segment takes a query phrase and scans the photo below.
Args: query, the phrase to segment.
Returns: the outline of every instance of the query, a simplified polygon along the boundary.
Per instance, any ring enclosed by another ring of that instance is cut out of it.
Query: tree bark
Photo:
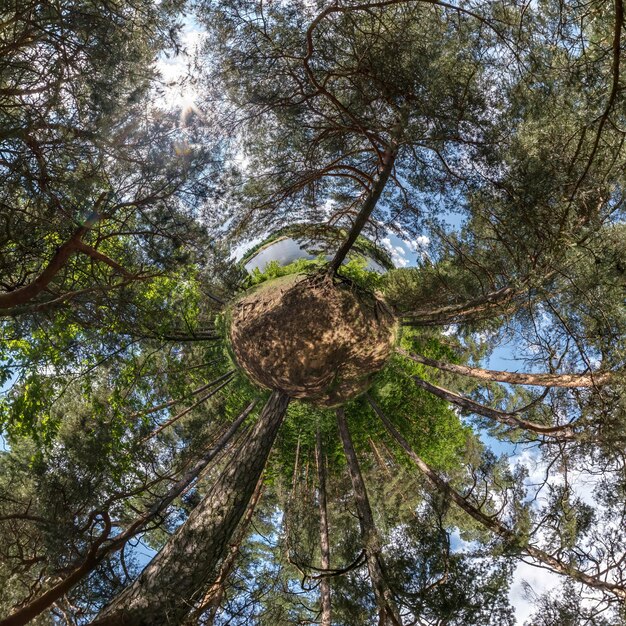
[[[204,395],[191,405],[171,418],[161,424],[147,435],[141,440],[142,443],[152,438],[173,424],[215,395],[224,387],[233,381],[234,377],[233,371],[221,378],[227,378],[221,384],[209,393]],[[216,381],[210,385],[215,384]]]
[[[501,313],[508,313],[514,311],[517,306],[513,301],[521,292],[510,287],[506,287],[460,304],[448,305],[434,309],[417,310],[412,312],[403,313],[401,317],[407,319],[403,322],[405,325],[416,326],[445,325],[465,321],[476,321],[482,319],[486,316],[490,316],[499,309]]]
[[[397,147],[394,145],[383,152],[381,167],[373,186],[366,198],[361,209],[354,222],[349,232],[348,237],[337,252],[329,265],[329,273],[336,273],[374,210],[390,176],[394,166]]]
[[[45,290],[50,283],[64,266],[68,260],[70,256],[78,250],[79,243],[89,230],[90,226],[82,226],[76,230],[70,238],[58,248],[49,263],[33,281],[28,284],[13,291],[2,293],[0,295],[0,309],[8,309],[25,303],[29,301]]]
[[[390,479],[392,478],[391,472],[385,461],[382,457],[378,448],[372,438],[368,436],[368,440],[378,464],[380,469],[384,472],[386,476]]]
[[[368,395],[368,401],[391,435],[408,455],[431,485],[491,532],[509,541],[515,542],[518,538],[515,532],[503,524],[495,517],[485,513],[478,507],[472,504],[441,477],[415,453],[407,442],[384,414],[373,399]],[[526,545],[521,550],[554,572],[568,577],[598,590],[611,593],[621,600],[626,602],[626,589],[619,585],[581,571],[569,564],[563,562],[544,551],[531,545]]]
[[[217,579],[221,562],[225,555],[232,535],[245,512],[264,467],[289,403],[289,398],[280,392],[274,392],[266,404],[256,424],[202,501],[164,547],[153,559],[134,583],[125,590],[104,609],[93,623],[99,626],[161,626],[165,624],[180,624],[198,599],[199,594]]]
[[[149,415],[164,409],[180,403],[184,400],[197,395],[228,378],[234,374],[236,370],[231,370],[218,378],[191,391],[188,396],[171,400],[154,406],[149,409],[133,413],[128,417],[132,418]]]
[[[329,534],[327,507],[326,478],[326,460],[322,450],[321,434],[318,427],[316,434],[316,448],[315,452],[318,476],[318,485],[320,520],[320,537],[321,569],[326,570],[330,570],[330,557]],[[331,599],[330,582],[328,577],[322,577],[320,581],[321,609],[322,609],[320,626],[331,626]]]
[[[402,626],[401,618],[385,576],[385,568],[379,536],[376,528],[366,489],[348,428],[343,409],[339,408],[337,412],[338,427],[344,450],[355,496],[363,546],[366,552],[368,569],[379,614],[379,626]]]
[[[138,533],[152,520],[165,510],[169,504],[185,490],[200,474],[217,454],[223,450],[243,422],[253,409],[256,404],[256,399],[245,409],[211,448],[169,489],[165,495],[158,500],[142,515],[137,519],[124,531],[109,543],[103,543],[108,537],[110,528],[102,533],[100,539],[94,543],[83,562],[68,575],[53,587],[12,614],[0,621],[0,626],[24,626],[62,597],[87,575],[96,569],[105,558],[124,547],[126,543]]]
[[[613,372],[601,372],[585,374],[578,373],[568,374],[534,373],[512,372],[485,369],[443,362],[397,348],[396,351],[400,354],[419,363],[452,373],[471,377],[490,382],[499,382],[520,385],[567,388],[587,388],[605,385],[611,382]]]
[[[510,427],[522,429],[540,435],[553,437],[558,440],[576,440],[576,435],[574,428],[569,425],[548,426],[521,419],[512,413],[506,413],[483,405],[445,389],[432,384],[416,376],[412,376],[417,385],[429,392],[470,412],[492,419]]]
[[[218,578],[207,590],[199,607],[193,612],[193,616],[186,622],[191,625],[195,623],[204,613],[208,612],[204,624],[212,626],[226,590],[226,582],[233,569],[240,551],[241,544],[245,538],[262,492],[263,477],[261,475],[245,514],[236,531],[236,535],[230,545],[228,554],[221,565]]]

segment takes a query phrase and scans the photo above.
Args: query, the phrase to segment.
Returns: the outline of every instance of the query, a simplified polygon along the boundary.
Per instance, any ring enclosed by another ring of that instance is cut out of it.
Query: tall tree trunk
[[[164,422],[157,427],[142,439],[141,444],[154,437],[189,413],[215,395],[223,388],[234,380],[234,376],[231,372],[226,378],[220,385],[207,394],[204,395],[191,405]]]
[[[581,373],[565,374],[510,372],[472,367],[445,362],[433,359],[397,348],[398,353],[419,363],[445,371],[490,382],[500,382],[513,384],[548,387],[577,388],[583,388],[599,386],[610,383],[614,376],[612,372]]]
[[[538,435],[548,436],[561,441],[576,439],[576,432],[572,425],[563,425],[549,426],[521,419],[514,413],[508,413],[488,407],[441,387],[432,384],[414,375],[413,379],[417,385],[440,398],[452,403],[463,409],[499,422],[500,423],[515,428],[520,428]]]
[[[326,477],[326,473],[325,456],[322,450],[321,434],[318,427],[316,435],[316,460],[318,476],[318,485],[320,520],[320,536],[321,568],[327,571],[330,567],[330,559],[329,532],[327,510]],[[320,626],[331,626],[331,601],[330,582],[328,577],[322,577],[320,583],[321,604],[322,612]]]
[[[397,146],[394,142],[382,155],[382,160],[378,175],[373,186],[365,199],[364,203],[349,232],[346,240],[339,249],[332,260],[329,266],[329,273],[336,273],[374,210],[392,172],[396,156]]]
[[[245,538],[262,492],[263,476],[261,476],[258,482],[251,500],[244,516],[238,527],[230,546],[228,554],[221,565],[219,575],[216,581],[210,585],[198,607],[186,622],[187,625],[195,624],[203,614],[207,613],[203,622],[207,626],[212,626],[226,590],[226,583],[233,569],[240,551],[241,544]]]
[[[164,624],[180,624],[198,599],[198,595],[217,579],[221,562],[227,551],[229,542],[249,503],[286,412],[290,398],[279,392],[273,392],[252,431],[233,456],[200,504],[144,570],[137,580],[125,590],[108,606],[103,610],[93,623],[99,626],[160,626]]]
[[[522,294],[522,290],[505,287],[478,297],[461,304],[446,305],[441,307],[407,312],[402,314],[403,324],[413,326],[444,325],[460,322],[477,321],[498,313],[503,314],[513,312],[519,306],[513,299]]]
[[[161,403],[150,408],[132,413],[129,417],[132,418],[149,415],[180,403],[184,400],[198,395],[213,386],[232,376],[235,372],[235,370],[231,370],[214,380],[199,387],[192,391],[186,396],[179,398],[173,399],[163,403]]]
[[[433,487],[491,532],[509,541],[516,542],[518,538],[514,530],[510,529],[494,516],[484,512],[480,507],[473,504],[457,491],[415,453],[406,440],[397,430],[373,399],[368,396],[370,404],[385,426],[387,430],[412,460],[429,483]],[[606,579],[606,571],[601,575],[595,576],[588,574],[534,546],[529,544],[522,548],[523,552],[532,557],[548,569],[599,590],[613,594],[623,602],[626,601],[626,588],[617,583],[613,583]]]
[[[104,543],[108,538],[110,531],[110,521],[107,515],[104,519],[106,526],[101,538],[95,542],[82,563],[73,570],[53,587],[12,614],[0,621],[0,626],[23,626],[39,615],[74,587],[81,580],[96,569],[105,558],[121,549],[149,523],[167,508],[172,501],[187,489],[190,484],[197,478],[215,456],[223,450],[256,404],[256,399],[248,406],[210,449],[160,498],[143,514],[132,523],[127,529],[117,536],[109,543]]]
[[[337,412],[337,417],[339,430],[355,495],[363,545],[366,551],[367,563],[373,590],[379,613],[379,626],[401,626],[402,622],[396,605],[386,579],[384,562],[378,533],[374,521],[373,516],[366,489],[348,428],[343,409],[339,408]]]
[[[380,453],[375,443],[371,437],[368,437],[368,440],[378,464],[380,469],[382,470],[389,479],[392,479],[392,475],[390,470],[387,464]]]

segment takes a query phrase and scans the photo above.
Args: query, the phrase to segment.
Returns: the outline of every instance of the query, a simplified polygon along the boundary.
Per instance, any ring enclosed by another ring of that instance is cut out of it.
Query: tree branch
[[[488,530],[508,541],[514,543],[519,543],[519,536],[496,518],[486,514],[477,507],[473,505],[442,478],[414,452],[408,443],[391,423],[373,399],[367,394],[368,401],[391,435],[408,455],[431,485]],[[611,593],[623,601],[626,601],[626,590],[621,586],[585,573],[568,564],[561,561],[542,550],[531,545],[527,545],[521,549],[527,554],[543,564],[549,569],[559,574],[570,577],[593,588]]]

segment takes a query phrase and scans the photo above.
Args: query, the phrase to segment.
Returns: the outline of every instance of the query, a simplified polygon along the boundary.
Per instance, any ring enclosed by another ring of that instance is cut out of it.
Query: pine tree
[[[624,205],[623,3],[582,5],[384,0],[367,3],[197,3],[195,19],[207,32],[193,75],[200,98],[184,129],[174,113],[159,110],[155,56],[175,47],[184,3],[114,2],[101,6],[78,1],[7,5],[2,15],[0,109],[2,251],[0,257],[2,424],[8,448],[0,454],[0,564],[2,625],[28,623],[162,624],[167,623],[512,624],[507,591],[516,562],[531,561],[592,595],[596,609],[557,594],[536,598],[544,623],[620,620],[626,593],[624,502]],[[295,223],[310,233],[327,233],[325,256],[246,276],[229,251]],[[391,234],[431,242],[416,265],[378,275],[366,269],[362,250],[375,249]],[[502,342],[513,344],[528,366],[523,372],[486,367],[483,359]],[[495,452],[514,446],[546,468],[541,478]],[[138,540],[158,553],[147,563],[138,560]],[[576,474],[594,478],[594,493],[582,493]]]

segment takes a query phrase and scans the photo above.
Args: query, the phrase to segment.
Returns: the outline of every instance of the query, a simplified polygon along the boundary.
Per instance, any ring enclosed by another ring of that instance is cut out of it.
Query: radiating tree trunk
[[[414,311],[401,314],[405,325],[417,326],[444,325],[460,322],[476,321],[500,313],[509,313],[515,311],[518,306],[514,299],[525,292],[521,290],[505,287],[461,304],[446,305],[441,307]]]
[[[213,390],[201,397],[191,405],[178,413],[161,424],[152,431],[141,440],[142,443],[156,436],[161,432],[175,423],[222,390],[223,388],[234,380],[233,371],[221,377],[221,379],[226,378],[223,382]],[[216,381],[209,385],[215,384]]]
[[[330,557],[329,532],[327,510],[326,477],[326,460],[322,450],[321,434],[318,427],[316,435],[316,460],[318,476],[318,485],[320,520],[320,536],[321,568],[327,571],[330,567]],[[330,582],[327,577],[322,577],[320,583],[321,607],[322,609],[320,626],[331,626],[331,599]]]
[[[427,391],[466,410],[514,428],[520,428],[538,435],[548,436],[558,440],[572,440],[577,438],[573,425],[563,425],[549,426],[519,418],[515,413],[508,413],[488,407],[424,380],[417,376],[412,376],[415,383]]]
[[[256,404],[256,399],[245,409],[210,449],[160,498],[143,514],[121,533],[113,538],[109,543],[105,543],[110,533],[110,519],[108,523],[108,530],[103,531],[99,540],[94,543],[82,563],[51,588],[1,621],[0,626],[24,626],[61,598],[79,582],[98,567],[104,559],[121,549],[147,525],[166,509],[176,497],[180,496],[208,465],[227,445],[243,422],[251,412]]]
[[[266,404],[255,426],[238,449],[202,501],[136,580],[104,609],[93,623],[99,626],[154,626],[166,624],[180,624],[199,599],[202,591],[218,578],[221,562],[227,553],[229,542],[249,503],[286,412],[290,398],[275,391]]]
[[[613,376],[612,372],[560,374],[512,372],[493,370],[448,363],[433,359],[397,348],[398,353],[419,363],[445,371],[490,382],[498,382],[521,385],[568,388],[583,388],[600,386],[610,383]]]
[[[240,550],[241,544],[245,538],[262,492],[263,476],[261,476],[258,482],[245,514],[239,525],[230,545],[228,553],[221,565],[218,578],[207,590],[199,606],[185,623],[189,625],[196,624],[205,613],[203,623],[208,626],[212,626],[226,590],[226,583],[236,563]]]
[[[298,438],[295,456],[294,466],[292,478],[291,498],[295,498],[296,486],[299,473],[299,466],[300,444],[300,434]]]
[[[367,563],[375,598],[379,613],[379,626],[401,626],[402,622],[396,605],[386,579],[384,561],[381,548],[380,539],[375,524],[365,485],[362,476],[345,417],[344,411],[340,408],[337,412],[339,430],[355,495],[363,545],[366,551]]]
[[[370,404],[383,423],[390,434],[409,456],[430,484],[437,490],[491,532],[509,541],[516,542],[518,538],[515,532],[500,522],[497,517],[486,513],[480,508],[469,501],[419,457],[382,411],[375,401],[368,396]],[[599,590],[613,594],[623,602],[626,601],[626,589],[619,584],[613,583],[603,577],[590,575],[577,569],[569,563],[564,562],[542,550],[531,545],[526,545],[522,550],[548,569]]]
[[[231,377],[235,372],[235,370],[231,370],[214,380],[199,387],[192,391],[186,396],[174,399],[161,403],[150,408],[132,413],[129,417],[132,418],[149,415],[171,407],[182,402],[184,400],[198,395],[213,386]]]
[[[329,265],[329,272],[336,273],[346,257],[368,220],[376,206],[391,174],[395,162],[397,147],[395,143],[382,154],[382,161],[380,170],[372,188],[366,198],[361,209],[354,222],[346,240],[337,252]]]
[[[391,479],[392,477],[390,469],[385,461],[382,457],[378,448],[372,438],[368,436],[368,440],[380,469],[384,472],[387,478]]]

